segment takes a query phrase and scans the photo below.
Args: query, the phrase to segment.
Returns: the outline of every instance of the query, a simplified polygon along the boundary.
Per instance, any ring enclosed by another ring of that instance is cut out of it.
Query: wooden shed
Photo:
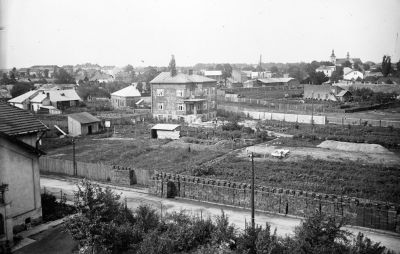
[[[101,120],[95,117],[87,112],[83,112],[79,113],[76,113],[68,115],[68,129],[69,135],[74,136],[93,134],[99,132],[100,128]]]
[[[157,124],[151,128],[151,137],[155,139],[179,139],[180,137],[180,132],[181,126],[176,124]]]

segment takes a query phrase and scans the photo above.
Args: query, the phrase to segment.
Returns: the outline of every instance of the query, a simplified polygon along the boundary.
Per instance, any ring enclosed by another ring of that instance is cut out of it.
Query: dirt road
[[[183,210],[199,216],[208,217],[212,217],[220,214],[222,209],[229,217],[229,221],[239,229],[244,229],[245,221],[250,222],[250,211],[244,209],[233,207],[180,199],[165,199],[152,195],[148,194],[147,189],[134,189],[102,184],[114,188],[116,193],[121,193],[122,199],[126,198],[128,207],[133,209],[142,204],[147,204],[152,206],[164,214],[168,212],[179,212]],[[256,223],[260,225],[270,224],[272,229],[277,228],[277,234],[281,236],[293,234],[294,228],[300,224],[301,220],[297,218],[288,217],[260,212],[256,212]],[[359,231],[374,241],[380,242],[385,246],[394,250],[400,250],[400,235],[389,232],[379,231],[372,231],[365,228],[347,227],[346,229],[356,235]],[[61,190],[71,196],[73,192],[76,188],[75,184],[77,179],[66,178],[65,179],[41,176],[41,186],[46,188],[47,191],[57,193]]]

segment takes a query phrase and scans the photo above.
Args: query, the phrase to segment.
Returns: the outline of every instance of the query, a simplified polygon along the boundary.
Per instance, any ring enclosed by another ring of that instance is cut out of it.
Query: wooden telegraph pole
[[[254,162],[254,155],[252,152],[251,156],[252,170],[252,178],[251,195],[251,222],[253,230],[255,229],[255,196],[254,198],[255,190],[255,179]]]
[[[73,153],[73,172],[74,176],[77,176],[77,167],[76,163],[75,148],[75,141],[74,137],[72,137]]]

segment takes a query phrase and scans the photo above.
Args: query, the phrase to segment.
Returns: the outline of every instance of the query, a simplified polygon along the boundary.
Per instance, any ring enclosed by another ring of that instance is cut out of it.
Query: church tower
[[[331,59],[331,61],[334,65],[336,62],[336,57],[333,49],[332,52],[332,53],[330,57]]]

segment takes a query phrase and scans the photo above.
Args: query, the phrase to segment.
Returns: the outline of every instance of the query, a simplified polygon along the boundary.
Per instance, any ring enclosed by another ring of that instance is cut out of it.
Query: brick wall
[[[257,210],[266,211],[275,213],[299,216],[303,217],[315,210],[319,210],[332,215],[344,216],[348,218],[348,224],[392,231],[400,232],[400,206],[393,204],[360,199],[344,196],[329,195],[320,193],[308,192],[263,186],[256,186],[255,193],[255,206]],[[245,208],[250,208],[251,187],[249,184],[239,183],[181,175],[168,174],[160,172],[156,172],[153,176],[150,188],[151,193],[165,197],[177,196],[181,198],[239,206]]]

